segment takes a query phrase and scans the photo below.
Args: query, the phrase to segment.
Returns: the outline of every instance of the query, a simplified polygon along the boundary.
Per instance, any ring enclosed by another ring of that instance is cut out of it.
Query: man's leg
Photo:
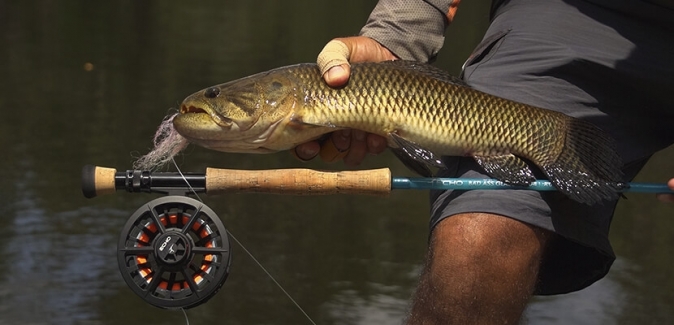
[[[406,324],[517,324],[523,311],[535,288],[540,261],[546,244],[555,235],[550,232],[503,216],[480,213],[466,213],[452,216],[443,220],[434,229],[431,239],[428,258],[412,303],[412,309]]]

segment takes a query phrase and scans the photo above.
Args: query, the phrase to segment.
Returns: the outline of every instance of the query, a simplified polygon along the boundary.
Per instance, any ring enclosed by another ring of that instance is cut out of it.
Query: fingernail
[[[310,146],[299,146],[295,148],[296,155],[300,160],[307,161],[313,159],[318,153],[318,149],[316,149]]]
[[[368,144],[369,148],[378,148],[384,145],[383,144],[382,138],[378,137],[369,137],[368,140]]]
[[[334,147],[341,152],[348,150],[350,145],[351,139],[350,140],[351,130],[349,129],[343,129],[345,130],[336,131],[339,132],[335,135],[331,137]]]
[[[340,136],[344,139],[349,139],[351,134],[351,129],[344,129],[340,131]]]
[[[326,81],[329,83],[341,78],[346,73],[345,69],[341,66],[337,66],[330,68],[327,72],[326,77]]]

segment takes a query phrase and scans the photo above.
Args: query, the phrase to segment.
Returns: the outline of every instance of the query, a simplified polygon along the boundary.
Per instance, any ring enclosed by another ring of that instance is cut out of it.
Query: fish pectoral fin
[[[296,131],[300,131],[317,127],[318,125],[311,124],[303,122],[301,119],[296,119],[291,117],[289,121],[286,125],[288,127]]]
[[[504,154],[506,155],[486,156],[481,156],[477,155],[473,157],[482,168],[491,176],[508,184],[522,186],[528,186],[536,179],[526,162],[522,159],[512,154]]]
[[[433,175],[432,171],[426,163],[416,160],[410,156],[401,148],[390,148],[396,157],[409,169],[413,171],[423,177],[432,177]]]
[[[397,148],[391,147],[392,151],[401,162],[407,167],[413,171],[423,176],[428,177],[432,176],[430,167],[440,168],[444,167],[444,164],[439,157],[432,152],[420,146],[416,143],[406,139],[395,133],[389,133],[389,140],[395,144]]]
[[[289,118],[289,125],[296,128],[316,127],[320,127],[341,128],[329,122],[324,122],[314,121],[311,117],[307,116],[303,116],[296,113],[293,113]]]

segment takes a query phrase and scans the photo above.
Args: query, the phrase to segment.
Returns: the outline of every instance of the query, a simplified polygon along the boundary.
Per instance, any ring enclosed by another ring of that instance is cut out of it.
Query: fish
[[[433,65],[411,61],[397,60],[375,63],[352,63],[349,82],[344,87],[332,88],[325,83],[316,64],[304,63],[281,67],[204,89],[186,97],[172,123],[175,130],[190,142],[214,150],[233,153],[270,153],[292,149],[297,145],[320,138],[326,134],[341,129],[356,129],[386,137],[389,148],[405,165],[423,176],[431,176],[431,169],[444,167],[442,156],[470,156],[491,176],[507,184],[525,187],[536,180],[533,169],[539,169],[559,191],[576,201],[590,205],[617,199],[623,184],[622,163],[611,137],[592,123],[557,112],[498,97],[472,88],[462,80]]]

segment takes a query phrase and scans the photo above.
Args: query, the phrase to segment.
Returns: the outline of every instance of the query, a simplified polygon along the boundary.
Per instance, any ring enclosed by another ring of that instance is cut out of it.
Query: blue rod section
[[[540,191],[555,191],[557,190],[551,182],[546,180],[537,180],[528,186],[517,186],[509,185],[498,180],[494,179],[460,178],[418,178],[392,177],[391,189],[409,189],[432,190],[467,190],[516,189],[524,189]],[[625,188],[620,191],[623,192],[654,193],[665,193],[674,194],[674,191],[670,190],[666,184],[642,183],[627,183]]]

